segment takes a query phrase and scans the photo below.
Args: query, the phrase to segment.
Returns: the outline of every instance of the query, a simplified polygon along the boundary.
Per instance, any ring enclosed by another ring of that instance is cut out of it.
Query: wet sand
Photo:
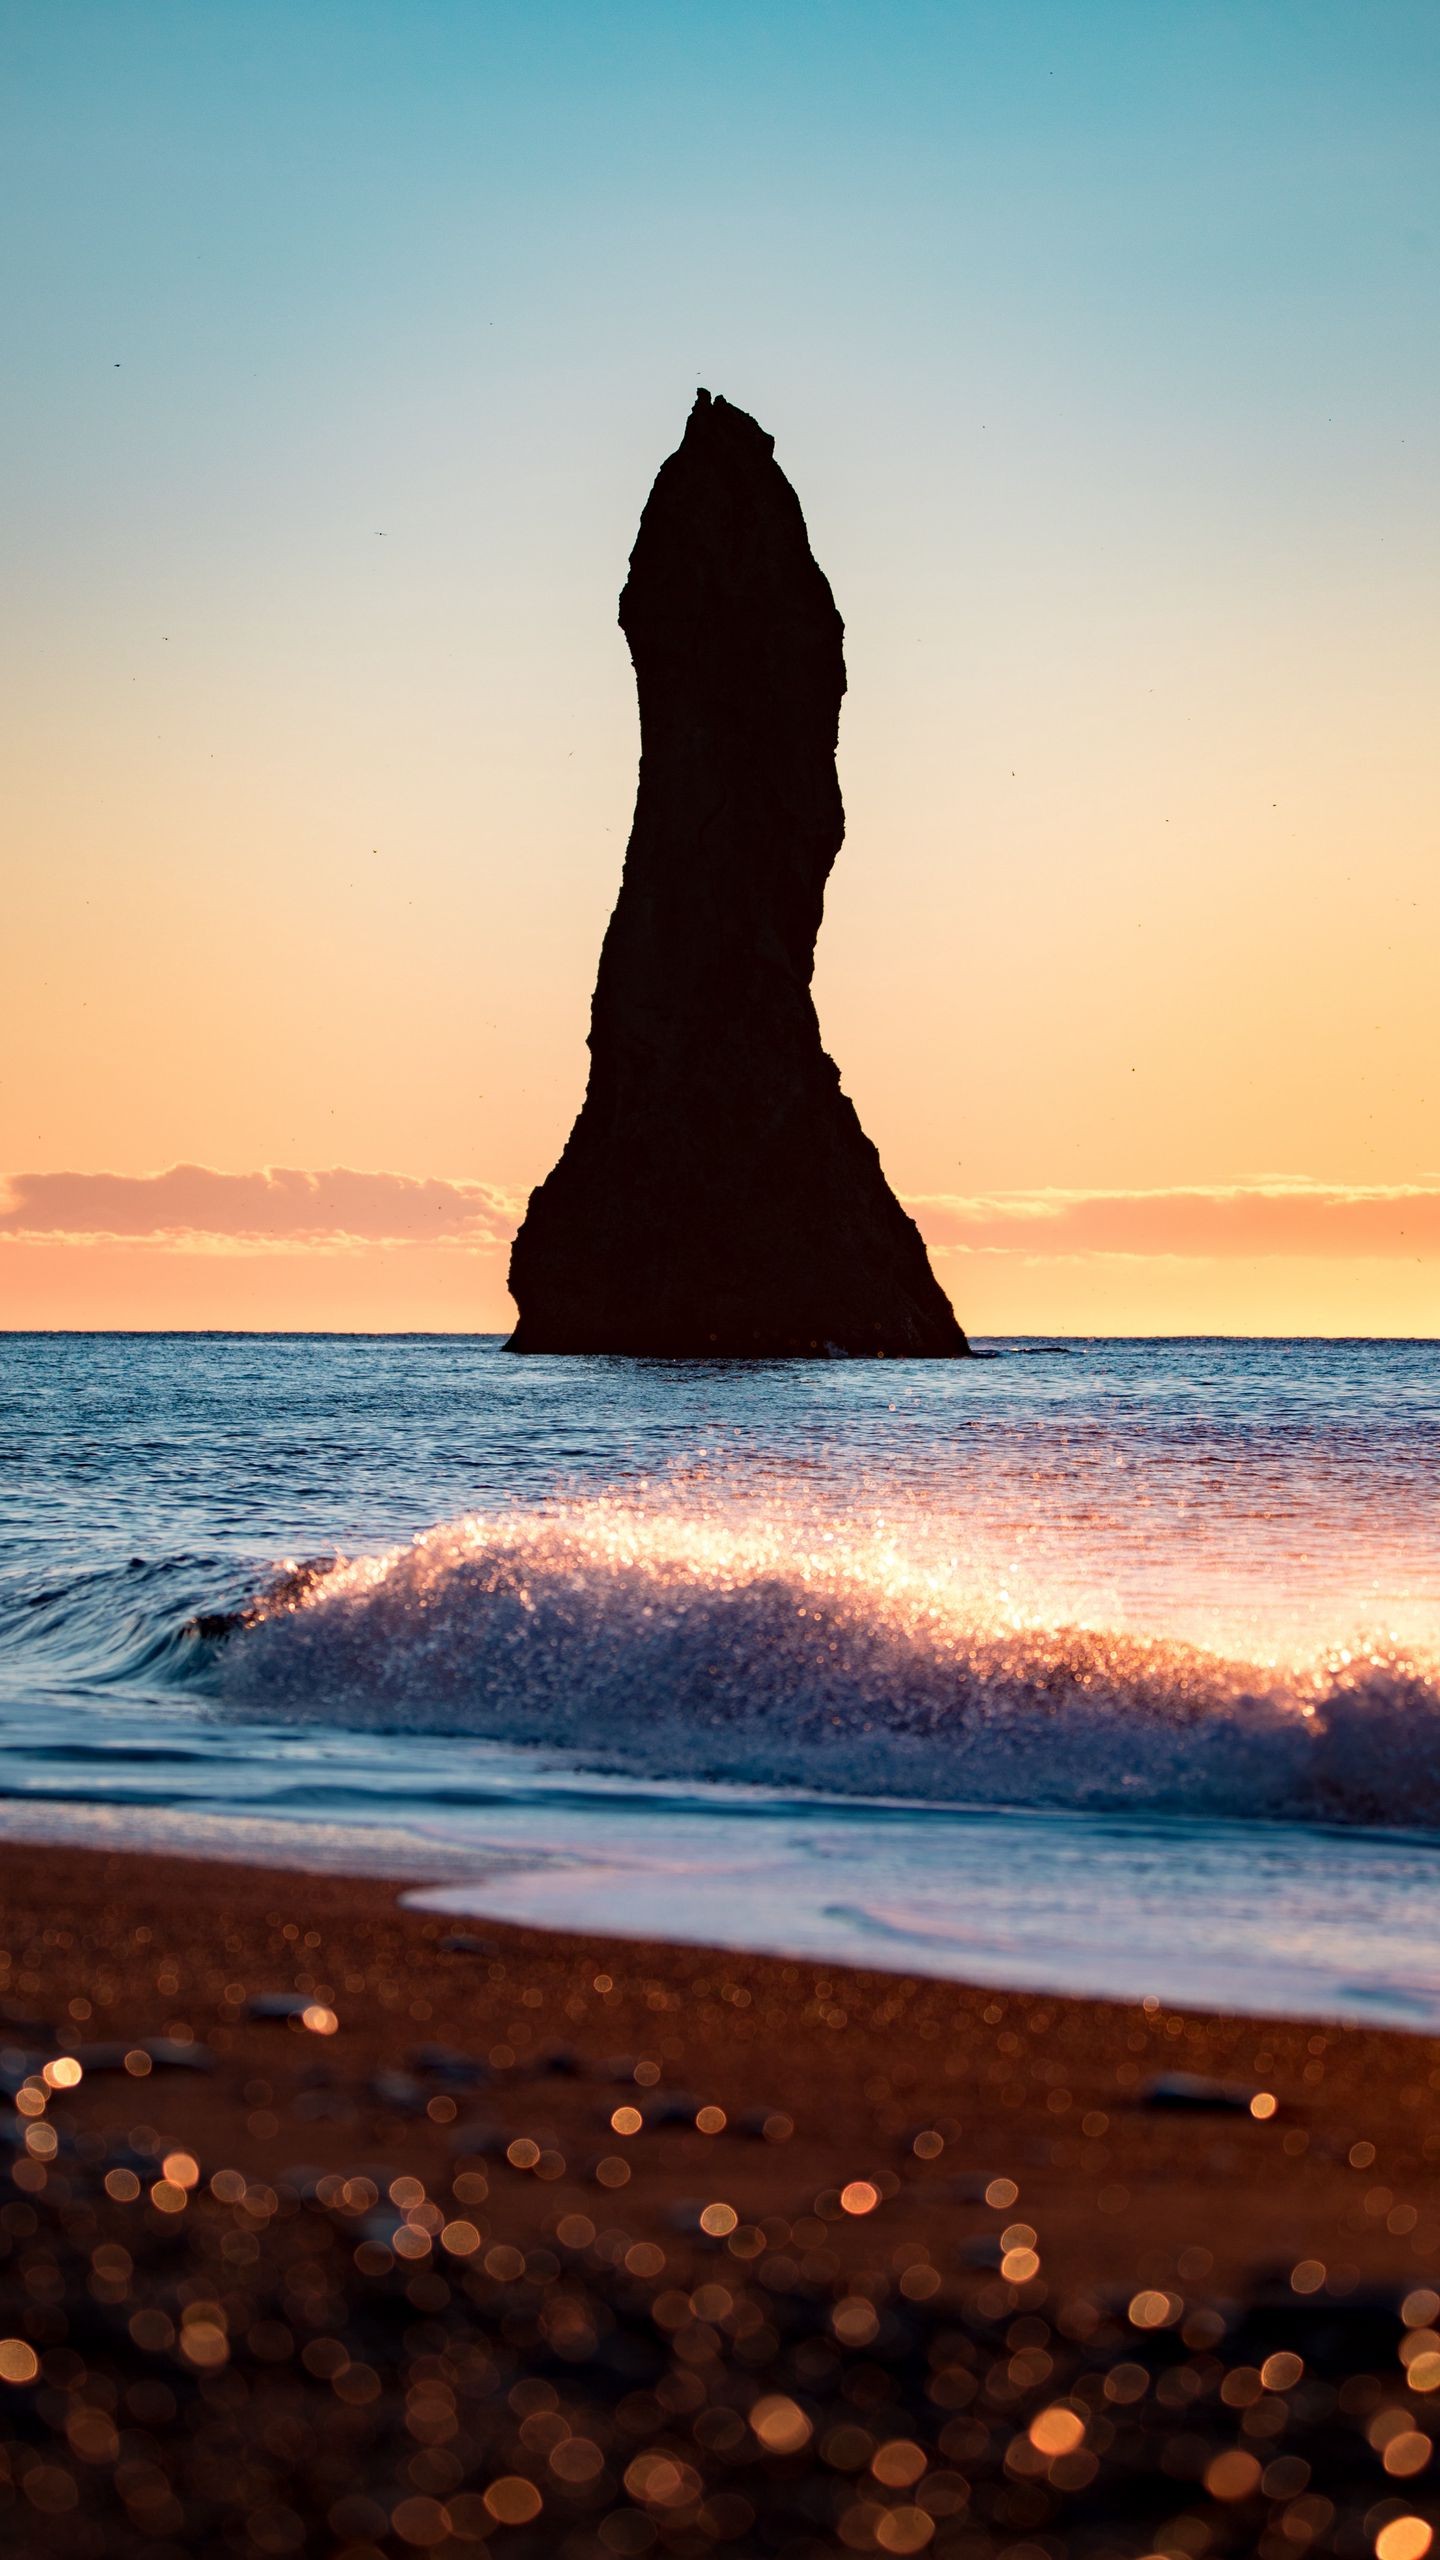
[[[882,1973],[458,1921],[399,1908],[396,1885],[227,1864],[27,1845],[5,1852],[0,2003],[7,2149],[0,2156],[0,2536],[18,2553],[336,2552],[351,2560],[468,2542],[528,2554],[922,2551],[975,2560],[1081,2554],[1331,2551],[1418,2560],[1431,2517],[1429,2413],[1440,2348],[1440,2052],[1424,2036],[993,1991]]]

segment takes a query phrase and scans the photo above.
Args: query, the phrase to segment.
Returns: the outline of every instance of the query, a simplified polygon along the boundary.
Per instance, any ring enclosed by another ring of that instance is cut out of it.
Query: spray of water
[[[1440,1660],[1381,1634],[1288,1656],[1252,1646],[1242,1653],[1104,1622],[1016,1575],[1013,1562],[876,1522],[840,1528],[778,1498],[762,1510],[589,1501],[528,1514],[468,1517],[431,1530],[406,1547],[285,1577],[223,1651],[220,1686],[231,1709],[404,1730],[469,1733],[564,1751],[600,1770],[956,1802],[1121,1807],[1440,1829]]]

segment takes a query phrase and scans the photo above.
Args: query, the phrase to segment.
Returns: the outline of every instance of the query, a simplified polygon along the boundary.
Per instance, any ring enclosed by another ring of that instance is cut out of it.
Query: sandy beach
[[[397,1885],[163,1857],[21,1846],[5,1856],[3,2032],[10,2151],[0,2215],[5,2535],[21,2552],[334,2551],[351,2559],[493,2538],[513,2552],[929,2550],[974,2560],[1009,2554],[1334,2550],[1408,2560],[1427,2548],[1428,2389],[1440,2378],[1440,2069],[1422,2036],[1023,1994],[692,1949],[525,1931],[401,1908]]]

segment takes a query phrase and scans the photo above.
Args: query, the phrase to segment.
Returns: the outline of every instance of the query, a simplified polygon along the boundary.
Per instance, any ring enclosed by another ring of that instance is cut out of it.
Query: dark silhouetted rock
[[[637,671],[642,749],[637,804],[620,893],[603,948],[592,1010],[590,1079],[583,1107],[555,1171],[533,1194],[511,1259],[516,1351],[710,1356],[964,1356],[968,1344],[822,1046],[809,985],[826,881],[844,835],[834,753],[845,678],[841,621],[769,437],[744,413],[701,391],[679,448],[662,467],[644,512],[619,613]]]

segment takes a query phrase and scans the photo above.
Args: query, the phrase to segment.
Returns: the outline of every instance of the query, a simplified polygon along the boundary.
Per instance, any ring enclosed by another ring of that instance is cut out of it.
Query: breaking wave
[[[457,1520],[383,1555],[289,1571],[219,1646],[218,1694],[231,1712],[430,1733],[460,1733],[560,1752],[599,1772],[951,1803],[1132,1810],[1440,1830],[1440,1661],[1387,1643],[1337,1646],[1306,1660],[1263,1661],[1021,1607],[970,1570],[914,1562],[874,1535],[852,1539],[778,1519],[756,1525],[589,1502],[553,1512]]]

